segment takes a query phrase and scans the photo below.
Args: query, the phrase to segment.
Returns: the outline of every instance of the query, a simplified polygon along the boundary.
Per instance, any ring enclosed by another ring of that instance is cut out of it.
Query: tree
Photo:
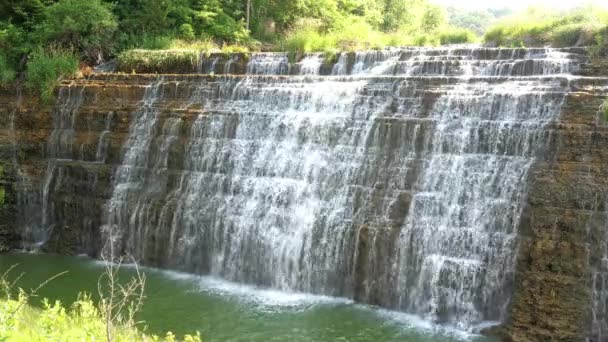
[[[46,6],[53,4],[55,0],[4,0],[0,2],[0,19],[5,20],[26,30],[27,31],[31,31],[37,23],[38,23],[42,20]]]
[[[117,22],[109,7],[98,0],[62,0],[48,7],[45,11],[44,19],[36,31],[36,35],[43,45],[57,45],[61,48],[74,50],[90,61],[101,62],[110,51],[113,44],[113,34],[117,27]]]
[[[421,28],[426,32],[433,31],[437,29],[441,26],[446,22],[446,15],[445,11],[442,7],[435,5],[428,5],[426,8],[422,17]]]

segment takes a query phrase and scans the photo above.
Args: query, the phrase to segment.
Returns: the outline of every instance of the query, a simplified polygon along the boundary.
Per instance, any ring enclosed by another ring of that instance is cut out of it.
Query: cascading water
[[[111,133],[111,127],[114,114],[113,112],[109,112],[106,117],[104,130],[101,133],[98,142],[95,157],[95,161],[100,163],[104,163],[106,161],[108,152],[109,144],[109,136]]]
[[[430,114],[436,125],[427,165],[419,181],[419,191],[413,197],[408,219],[401,233],[398,294],[401,308],[439,321],[457,324],[464,328],[487,319],[500,321],[508,303],[509,291],[517,248],[517,228],[526,193],[527,173],[543,141],[543,127],[558,116],[565,93],[558,91],[565,86],[559,80],[543,82],[515,80],[493,85],[483,81],[461,83],[448,90],[445,95],[438,99]]]
[[[250,60],[247,64],[247,74],[276,75],[282,75],[289,74],[290,66],[287,54],[271,53],[258,53],[253,55],[252,55]]]
[[[35,205],[33,205],[38,197],[32,189],[31,181],[21,167],[19,157],[18,138],[16,135],[16,129],[15,122],[23,100],[23,90],[20,86],[16,92],[16,99],[14,108],[11,112],[9,119],[10,122],[9,131],[12,150],[11,157],[12,166],[14,169],[15,183],[19,189],[16,192],[16,198],[18,214],[16,223],[20,228],[23,237],[23,241],[31,241],[30,238],[34,236],[33,232],[38,223],[39,211],[35,210]]]
[[[63,169],[59,164],[74,157],[74,146],[75,122],[79,109],[82,104],[84,88],[62,87],[59,91],[53,111],[53,128],[46,149],[48,162],[43,180],[42,189],[40,196],[40,206],[32,200],[22,204],[25,210],[33,212],[41,209],[41,214],[31,216],[23,231],[25,245],[25,249],[37,248],[47,242],[55,223],[53,219],[54,202],[52,193],[63,185],[61,181]],[[28,193],[22,191],[22,195]]]
[[[319,76],[323,63],[322,55],[309,55],[294,68],[303,76],[276,77],[291,73],[285,54],[252,56],[245,76],[215,76],[195,84],[160,78],[148,88],[140,107],[134,114],[123,160],[115,174],[113,194],[107,205],[103,235],[106,243],[112,242],[112,255],[128,254],[145,263],[220,276],[231,280],[282,289],[351,297],[400,310],[468,330],[485,321],[501,321],[508,304],[516,254],[519,218],[525,201],[527,172],[543,146],[544,126],[558,116],[569,81],[558,74],[571,72],[577,54],[566,50],[440,48],[436,49],[398,49],[339,56],[330,76]],[[181,111],[198,113],[191,123],[163,107],[164,101],[173,101],[178,88],[189,95]],[[186,126],[189,131],[183,151],[176,144]],[[225,73],[233,72],[235,59],[224,64]]]
[[[130,214],[124,209],[133,210],[129,205],[132,198],[137,196],[137,192],[143,192],[141,181],[145,179],[147,171],[154,166],[149,159],[149,151],[155,132],[160,110],[154,106],[163,85],[162,79],[147,88],[140,109],[134,113],[134,123],[131,127],[126,145],[128,148],[124,157],[122,164],[115,173],[114,178],[113,194],[107,209],[106,225],[101,229],[104,242],[102,255],[111,259],[114,257],[114,249],[123,247],[118,243],[123,243],[116,234],[119,228],[124,229],[130,226]]]

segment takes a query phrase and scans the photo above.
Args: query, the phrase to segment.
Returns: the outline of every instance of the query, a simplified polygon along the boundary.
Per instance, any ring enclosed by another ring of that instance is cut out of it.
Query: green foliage
[[[337,42],[334,36],[320,33],[313,29],[304,29],[295,31],[289,34],[284,43],[284,48],[290,53],[296,55],[312,52],[322,51],[326,51],[330,49],[333,49]]]
[[[465,28],[474,31],[476,35],[482,36],[488,27],[498,19],[495,14],[488,10],[467,10],[460,8],[452,7],[448,7],[447,11],[448,13],[448,24],[453,27]]]
[[[603,103],[601,108],[604,119],[604,120],[608,121],[608,98],[606,98]]]
[[[145,73],[148,72],[176,72],[183,71],[190,72],[197,64],[201,53],[197,50],[129,50],[118,55],[118,69],[129,72],[134,71]]]
[[[185,23],[187,24],[182,24],[179,28],[180,36],[182,39],[189,40],[194,40],[195,38],[195,34],[192,25]]]
[[[251,49],[248,46],[235,44],[226,44],[220,47],[212,41],[208,40],[202,41],[191,41],[175,39],[166,44],[164,49],[160,50],[148,49],[135,49],[124,51],[117,56],[118,66],[118,70],[125,72],[151,73],[162,72],[170,73],[175,72],[192,72],[197,66],[202,54],[220,53],[225,54],[237,53],[244,54],[245,58]]]
[[[111,56],[118,56],[123,69],[175,72],[181,68],[190,70],[201,52],[245,52],[262,48],[288,51],[292,57],[312,52],[322,52],[333,58],[341,51],[346,51],[408,45],[428,46],[474,42],[489,24],[501,19],[485,33],[484,41],[492,45],[504,46],[551,45],[556,46],[585,45],[592,46],[594,51],[601,52],[608,36],[608,12],[599,8],[585,7],[566,12],[535,8],[507,17],[509,9],[470,11],[453,8],[444,9],[425,0],[301,0],[293,1],[259,0],[12,0],[0,4],[0,82],[6,82],[27,70],[29,86],[40,90],[45,98],[50,96],[55,80],[63,75],[73,74],[74,68],[62,68],[63,63],[42,66],[40,51],[52,49],[72,52],[87,63],[95,63]],[[245,7],[249,1],[252,5],[249,18]],[[245,29],[248,21],[250,30]]]
[[[453,27],[448,27],[442,31],[439,35],[439,41],[441,45],[455,44],[475,43],[478,39],[476,35],[472,30],[463,28]]]
[[[27,32],[21,27],[14,25],[15,24],[4,23],[0,21],[0,50],[8,66],[14,69],[22,62],[24,56],[30,52],[33,45]]]
[[[27,31],[32,31],[36,25],[40,22],[44,15],[45,10],[45,6],[53,2],[54,1],[42,0],[13,0],[9,1],[4,1],[0,2],[0,18],[6,18],[7,21],[13,24],[23,28]]]
[[[421,29],[427,32],[436,30],[442,26],[446,21],[447,15],[445,9],[439,6],[434,6],[428,5],[423,13],[421,20]]]
[[[39,290],[55,279],[68,273],[67,271],[54,275],[33,289],[26,291],[15,286],[24,273],[10,279],[9,275],[17,265],[8,268],[0,274],[0,341],[33,342],[58,341],[104,341],[127,342],[135,341],[166,342],[179,341],[173,333],[168,332],[163,336],[147,335],[136,328],[143,322],[135,322],[133,316],[141,306],[143,298],[143,288],[145,284],[145,275],[138,272],[129,282],[119,281],[118,276],[119,264],[108,264],[105,271],[99,279],[98,286],[100,299],[97,304],[89,294],[79,294],[76,300],[68,309],[58,301],[52,302],[43,298],[41,308],[35,308],[30,305],[31,300],[37,297]],[[195,335],[184,335],[183,342],[202,342],[201,336],[199,332]]]
[[[46,9],[44,19],[34,33],[43,45],[51,44],[59,46],[64,49],[72,49],[80,53],[87,59],[93,61],[102,61],[105,55],[110,53],[113,42],[113,34],[117,27],[117,23],[114,16],[107,5],[98,0],[60,0]]]
[[[159,36],[143,35],[141,37],[131,44],[128,44],[133,48],[145,49],[154,50],[158,50],[169,49],[174,41],[174,37],[170,36]]]
[[[131,42],[144,35],[161,36],[178,36],[184,39],[211,38],[222,41],[239,42],[247,40],[248,34],[245,29],[243,19],[244,11],[244,5],[242,1],[230,0],[175,0],[171,1],[161,0],[126,0],[116,2],[114,10],[119,20],[120,40],[124,48],[130,48],[134,45],[126,45],[125,42]]]
[[[54,88],[62,78],[74,76],[78,70],[78,58],[72,53],[68,51],[59,49],[53,49],[45,50],[39,49],[32,54],[27,65],[26,76],[27,74],[26,86],[31,89],[38,91],[43,102],[49,102],[52,98]]]
[[[541,46],[549,44],[556,47],[561,47],[577,45],[594,45],[596,36],[608,23],[608,11],[596,7],[586,6],[566,12],[557,12],[549,9],[535,8],[530,8],[524,12],[506,18],[490,28],[484,36],[484,42],[498,46]]]
[[[7,60],[4,56],[0,55],[0,84],[11,82],[14,78],[15,76],[15,72],[11,66],[9,65]]]
[[[602,29],[595,33],[594,42],[589,48],[591,56],[596,57],[603,55],[608,55],[608,24],[606,27]]]
[[[8,298],[0,299],[0,340],[29,342],[58,341],[105,341],[107,335],[105,319],[89,295],[80,294],[76,302],[69,308],[64,307],[59,301],[52,302],[44,300],[42,309],[36,309],[28,305],[28,295],[21,290],[17,298]],[[164,337],[144,334],[135,328],[124,325],[122,326],[114,326],[112,332],[113,340],[117,342],[146,341],[164,341],[168,342],[177,341],[176,337],[169,331]],[[185,335],[183,342],[198,342],[202,341],[200,334],[195,335]]]

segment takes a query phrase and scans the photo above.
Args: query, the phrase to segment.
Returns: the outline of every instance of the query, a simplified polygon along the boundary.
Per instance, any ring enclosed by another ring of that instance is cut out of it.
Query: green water
[[[201,277],[146,268],[146,299],[144,307],[138,318],[144,320],[148,332],[159,333],[169,330],[179,335],[200,331],[205,341],[412,341],[419,342],[468,340],[489,341],[477,336],[469,336],[435,327],[406,315],[354,304],[347,300],[259,289],[231,283],[208,277]],[[17,270],[12,272],[13,277],[25,272],[18,284],[21,288],[31,289],[53,275],[67,270],[68,274],[55,279],[39,292],[41,298],[58,299],[67,304],[75,300],[79,291],[96,293],[98,277],[105,268],[101,263],[86,258],[20,253],[0,254],[0,272],[17,263]],[[122,267],[121,279],[129,278],[135,272],[132,268]]]

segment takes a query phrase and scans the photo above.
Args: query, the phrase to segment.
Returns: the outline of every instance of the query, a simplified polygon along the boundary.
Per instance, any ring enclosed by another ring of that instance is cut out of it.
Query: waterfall
[[[23,243],[30,237],[33,236],[33,228],[37,223],[38,213],[35,209],[35,202],[37,197],[31,186],[31,181],[20,165],[19,154],[19,143],[16,134],[16,128],[15,121],[22,104],[23,98],[23,89],[18,86],[16,99],[14,107],[10,114],[9,121],[9,138],[11,142],[12,148],[11,160],[14,171],[15,183],[17,188],[15,192],[17,205],[16,207],[17,213],[16,217],[18,226],[21,232]]]
[[[107,203],[102,232],[107,258],[127,254],[144,263],[222,277],[230,280],[286,290],[347,297],[400,310],[469,331],[488,321],[503,321],[509,301],[518,246],[518,225],[526,198],[528,173],[546,139],[545,126],[557,119],[569,84],[566,76],[581,57],[571,50],[535,49],[451,48],[409,48],[341,54],[331,70],[320,54],[308,55],[291,70],[285,54],[254,54],[247,65],[247,75],[159,79],[147,87],[138,109],[133,114],[122,162],[114,173],[112,197]],[[178,111],[166,106],[180,99],[185,105]],[[224,64],[224,73],[233,72],[235,59]]]
[[[543,82],[508,81],[498,84],[482,82],[456,84],[438,99],[430,114],[436,125],[427,165],[419,181],[419,191],[413,197],[408,218],[400,237],[400,256],[398,293],[401,308],[437,321],[454,323],[463,328],[487,319],[500,321],[508,303],[508,289],[512,280],[517,248],[517,229],[526,194],[527,173],[544,141],[543,127],[558,117],[565,92],[549,92],[565,87],[559,80]]]
[[[95,161],[101,163],[105,163],[107,156],[109,144],[109,136],[111,133],[111,129],[112,121],[114,116],[114,112],[109,112],[105,119],[104,129],[101,133],[98,142],[95,157]]]
[[[321,54],[315,53],[317,54],[311,54],[304,57],[301,61],[297,63],[300,71],[300,75],[319,75],[321,66],[323,63],[324,59]]]
[[[117,227],[130,227],[129,214],[124,209],[133,210],[128,205],[133,197],[137,196],[137,192],[144,192],[142,181],[146,176],[147,170],[155,165],[150,162],[149,151],[157,126],[160,109],[154,106],[162,90],[163,82],[162,77],[159,81],[147,88],[139,110],[134,113],[134,123],[131,127],[126,144],[128,148],[121,165],[114,174],[113,194],[107,206],[107,212],[105,225],[102,229],[102,235],[105,242],[102,254],[110,259],[114,258],[114,249],[120,247],[125,241],[116,235]]]
[[[64,161],[74,159],[74,146],[75,124],[80,107],[83,103],[84,87],[78,88],[68,86],[60,88],[52,111],[53,127],[46,147],[47,161],[46,170],[42,181],[41,192],[38,196],[34,196],[24,189],[20,191],[20,195],[28,198],[26,203],[20,203],[29,214],[27,220],[23,231],[24,249],[37,248],[46,243],[51,234],[54,227],[54,209],[55,202],[53,196],[54,191],[62,187],[63,168],[58,165]],[[40,214],[33,214],[39,210]],[[31,197],[40,197],[37,200]]]
[[[250,60],[247,65],[247,74],[278,75],[289,74],[290,68],[287,53],[257,53],[252,55]]]

